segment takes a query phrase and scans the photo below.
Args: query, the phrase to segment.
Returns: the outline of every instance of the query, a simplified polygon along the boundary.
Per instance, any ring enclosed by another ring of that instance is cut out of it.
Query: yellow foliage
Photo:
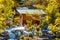
[[[42,34],[40,32],[40,31],[35,30],[35,33],[38,35]]]
[[[51,31],[55,32],[57,29],[57,27],[53,25],[51,25],[48,27],[52,30]]]
[[[60,13],[56,13],[56,15],[54,16],[60,17]]]
[[[3,0],[0,0],[1,3]]]
[[[0,0],[0,27],[1,29],[5,29],[9,27],[7,26],[6,25],[6,21],[9,17],[12,18],[13,18],[13,17],[15,13],[16,12],[12,11],[12,7],[14,7],[15,2],[12,0]]]
[[[46,7],[43,5],[37,4],[36,7],[37,8],[45,10]]]
[[[56,26],[57,25],[60,25],[60,18],[57,18],[55,21]]]
[[[19,19],[21,18],[17,17],[13,19],[16,21],[21,20]]]
[[[57,7],[58,9],[58,4],[56,0],[50,0],[48,5],[46,9],[47,12],[50,13],[54,10],[56,10]]]
[[[4,30],[0,29],[0,34],[4,32]]]
[[[6,19],[4,18],[0,18],[1,21],[2,19],[2,21]]]
[[[56,32],[56,34],[60,33],[60,27],[58,27],[54,25],[50,25],[49,28],[50,28],[52,32]]]
[[[30,30],[34,29],[33,28],[32,24],[30,27],[27,28]]]
[[[29,38],[28,37],[24,37],[24,40],[28,40]]]

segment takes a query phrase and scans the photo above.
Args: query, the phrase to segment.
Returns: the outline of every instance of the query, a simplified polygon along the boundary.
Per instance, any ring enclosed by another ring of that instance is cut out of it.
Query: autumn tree
[[[6,25],[6,21],[8,20],[12,21],[13,20],[13,15],[14,17],[15,11],[12,9],[15,7],[15,3],[14,0],[0,0],[0,29],[5,29],[9,27]],[[10,20],[11,18],[12,20]]]
[[[60,6],[60,1],[58,0],[43,0],[45,1],[41,0],[40,1],[40,3],[36,5],[36,7],[45,11],[49,20],[48,19],[49,23],[50,23],[54,24],[57,17],[60,17],[59,14],[60,16],[60,8],[59,10]]]

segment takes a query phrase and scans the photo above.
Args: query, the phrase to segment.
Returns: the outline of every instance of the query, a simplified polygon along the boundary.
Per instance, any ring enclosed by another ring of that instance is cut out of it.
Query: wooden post
[[[20,23],[21,27],[23,24],[23,14],[21,14],[21,18]]]

